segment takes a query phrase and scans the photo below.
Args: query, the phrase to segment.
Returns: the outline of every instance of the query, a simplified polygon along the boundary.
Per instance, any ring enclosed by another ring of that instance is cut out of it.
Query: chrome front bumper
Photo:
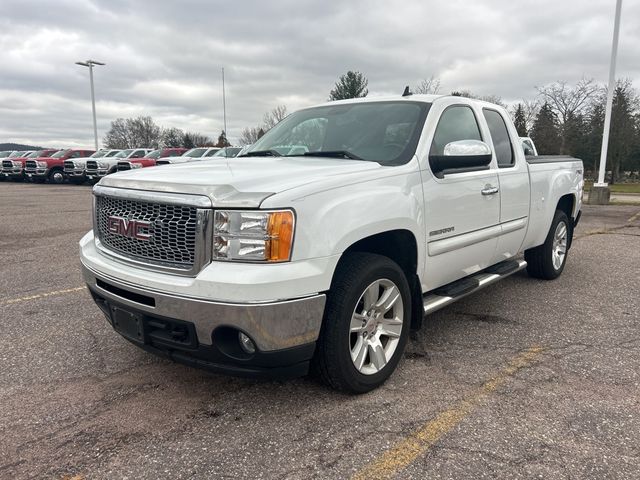
[[[115,278],[94,271],[82,264],[83,276],[90,290],[111,301],[147,314],[194,323],[198,342],[203,345],[213,345],[214,331],[220,327],[230,327],[240,330],[250,336],[260,351],[267,352],[286,349],[315,342],[318,337],[323,317],[326,295],[322,294],[296,299],[265,303],[228,303],[168,294],[150,290],[123,282]]]

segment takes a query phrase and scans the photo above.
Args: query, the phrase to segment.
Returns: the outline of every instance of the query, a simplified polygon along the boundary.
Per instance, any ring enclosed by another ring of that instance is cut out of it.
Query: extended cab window
[[[501,115],[496,110],[483,109],[483,113],[488,125],[492,140],[499,168],[504,168],[514,166],[514,158],[512,146],[506,124]]]
[[[441,116],[437,127],[434,136],[430,151],[430,155],[443,155],[445,146],[449,143],[461,140],[482,140],[478,124],[472,109],[467,106],[454,106],[446,109]]]

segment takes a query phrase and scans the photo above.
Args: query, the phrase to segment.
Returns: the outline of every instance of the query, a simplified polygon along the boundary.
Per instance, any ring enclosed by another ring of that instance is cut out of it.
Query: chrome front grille
[[[37,168],[37,162],[33,160],[27,160],[25,164],[25,169],[28,170],[36,170]]]
[[[131,170],[131,166],[130,162],[126,161],[119,161],[117,164],[117,170],[120,171]]]
[[[75,171],[75,164],[73,160],[68,160],[64,161],[64,171],[67,172],[71,172]]]
[[[97,171],[98,167],[98,165],[96,161],[88,160],[86,163],[86,170],[91,171]]]
[[[157,160],[156,163],[156,165],[164,165],[171,164],[171,162],[167,160]]]
[[[10,160],[3,160],[2,163],[2,169],[6,171],[12,171],[13,169],[13,162]]]
[[[160,196],[158,201],[151,199],[126,198],[121,192],[116,196],[103,195],[97,186],[96,190],[94,220],[100,247],[134,263],[160,269],[180,270],[184,275],[196,274],[210,259],[210,249],[206,240],[210,234],[209,221],[211,210],[200,208],[194,205],[180,204],[168,195]],[[144,226],[142,235],[134,235],[136,223]],[[102,191],[119,190],[102,187]],[[168,197],[169,202],[161,202]]]

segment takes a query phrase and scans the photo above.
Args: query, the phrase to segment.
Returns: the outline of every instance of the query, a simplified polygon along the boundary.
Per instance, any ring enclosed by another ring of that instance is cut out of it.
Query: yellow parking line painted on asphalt
[[[23,302],[25,301],[43,298],[53,296],[76,292],[86,289],[86,286],[79,287],[73,288],[48,292],[12,299],[0,302],[0,306]]]
[[[640,217],[640,212],[638,212],[635,214],[627,220],[627,223],[632,223],[637,219]]]
[[[443,412],[376,459],[353,476],[352,480],[387,479],[398,473],[409,465],[417,458],[431,448],[441,437],[449,432],[468,416],[481,401],[503,384],[518,371],[532,363],[544,349],[538,346],[533,346],[512,359],[503,370],[453,407]]]

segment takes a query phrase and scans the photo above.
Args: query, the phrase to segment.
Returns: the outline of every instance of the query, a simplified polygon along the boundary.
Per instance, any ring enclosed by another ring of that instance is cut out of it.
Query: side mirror
[[[448,143],[445,147],[442,155],[429,155],[429,162],[433,173],[439,178],[443,178],[446,173],[460,173],[464,172],[488,169],[492,158],[492,149],[485,143],[478,140],[461,140]]]

